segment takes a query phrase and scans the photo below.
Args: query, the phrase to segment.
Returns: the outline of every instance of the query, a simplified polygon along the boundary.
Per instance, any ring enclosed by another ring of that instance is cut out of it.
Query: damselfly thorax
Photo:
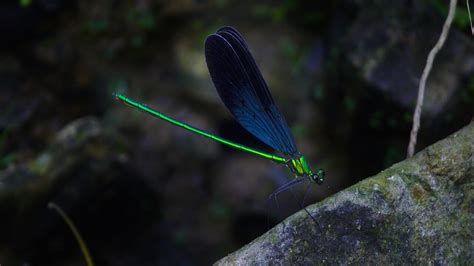
[[[296,158],[292,159],[287,159],[285,162],[286,166],[290,169],[290,171],[296,175],[296,177],[305,177],[309,179],[311,181],[320,184],[324,181],[325,175],[325,174],[324,170],[320,169],[318,169],[314,174],[313,172],[309,166],[309,165],[303,155],[299,154]]]

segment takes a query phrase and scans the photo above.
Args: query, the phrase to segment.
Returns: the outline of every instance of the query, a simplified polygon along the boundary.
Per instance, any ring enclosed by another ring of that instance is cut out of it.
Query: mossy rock
[[[302,210],[288,218],[263,235],[247,245],[217,262],[216,265],[255,265],[266,264],[289,265],[340,264],[466,264],[473,261],[473,220],[474,192],[473,188],[474,166],[474,122],[441,141],[423,150],[411,158],[396,164],[374,176],[366,179],[316,204],[306,208],[317,221],[317,224]]]

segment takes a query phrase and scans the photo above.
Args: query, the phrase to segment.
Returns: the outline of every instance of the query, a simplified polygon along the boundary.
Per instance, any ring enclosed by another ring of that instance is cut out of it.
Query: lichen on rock
[[[317,226],[303,210],[291,216],[260,237],[237,251],[218,261],[216,265],[238,264],[242,265],[265,264],[292,265],[297,264],[310,265],[326,263],[335,264],[355,263],[360,264],[462,264],[473,260],[473,214],[474,192],[473,188],[474,166],[474,122],[441,141],[423,150],[411,158],[396,164],[374,176],[368,178],[320,202],[306,208],[318,222]]]

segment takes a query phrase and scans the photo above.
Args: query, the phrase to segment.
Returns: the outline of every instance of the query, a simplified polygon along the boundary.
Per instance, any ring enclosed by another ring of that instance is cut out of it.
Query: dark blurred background
[[[267,199],[272,191],[292,176],[285,168],[267,160],[229,148],[124,106],[114,100],[112,93],[118,91],[182,121],[251,147],[271,151],[237,124],[221,102],[211,82],[204,59],[203,46],[205,37],[224,25],[235,26],[246,39],[279,107],[288,121],[299,148],[312,165],[326,170],[328,180],[321,186],[313,185],[307,204],[315,203],[405,158],[418,84],[428,53],[438,37],[448,10],[448,2],[443,0],[383,1],[340,0],[334,1],[243,1],[221,0],[131,1],[7,0],[0,3],[0,265],[85,265],[80,250],[72,234],[57,214],[46,207],[51,200],[62,207],[79,228],[97,265],[198,265],[211,263],[246,244],[300,208],[297,201],[287,192],[279,196],[279,207]],[[465,2],[460,1],[449,39],[436,59],[428,83],[417,150],[438,141],[469,123],[474,111],[474,49]],[[305,190],[303,185],[294,191],[301,198]]]

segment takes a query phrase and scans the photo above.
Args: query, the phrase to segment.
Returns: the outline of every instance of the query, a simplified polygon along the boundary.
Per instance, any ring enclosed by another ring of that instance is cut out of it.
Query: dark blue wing
[[[273,99],[263,78],[241,35],[234,29],[230,27],[223,27],[215,34],[210,35],[206,40],[205,45],[205,53],[207,65],[212,79],[220,97],[236,119],[242,126],[259,139],[268,145],[288,156],[292,156],[297,154],[296,146],[293,138],[285,120],[274,103]]]

